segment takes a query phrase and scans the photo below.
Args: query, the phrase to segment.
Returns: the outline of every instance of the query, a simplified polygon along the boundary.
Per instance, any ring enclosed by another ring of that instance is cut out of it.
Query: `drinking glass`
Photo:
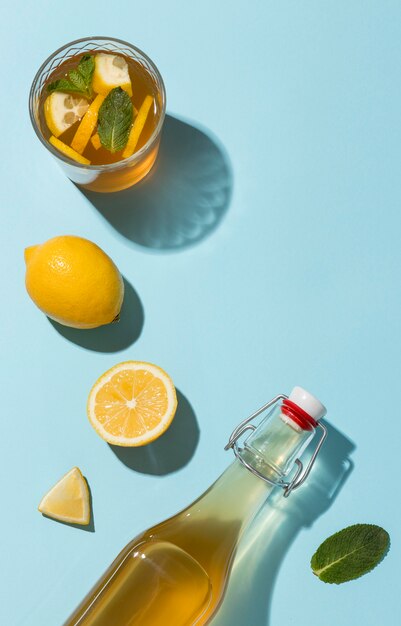
[[[143,52],[128,42],[113,38],[100,36],[83,38],[64,45],[48,57],[39,69],[32,83],[29,98],[29,105],[30,115],[33,127],[39,139],[56,160],[69,178],[78,185],[90,190],[100,192],[113,192],[123,190],[137,183],[150,171],[157,157],[166,107],[166,97],[164,83],[159,71],[151,59]],[[115,163],[100,165],[87,165],[81,164],[62,154],[48,142],[43,133],[42,124],[39,107],[42,101],[41,95],[44,87],[51,74],[65,61],[75,56],[96,51],[108,51],[129,57],[143,66],[153,84],[155,95],[155,105],[157,109],[157,123],[152,134],[144,146],[130,157]]]

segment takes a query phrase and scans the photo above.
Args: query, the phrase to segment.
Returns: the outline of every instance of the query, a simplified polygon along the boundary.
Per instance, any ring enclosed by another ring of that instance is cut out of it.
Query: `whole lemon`
[[[34,302],[47,316],[64,325],[77,328],[93,328],[113,322],[119,315],[124,295],[124,284],[120,273],[111,259],[102,249],[92,242],[80,237],[67,235],[53,238],[40,245],[31,246],[25,249],[26,277],[25,283],[28,293]]]

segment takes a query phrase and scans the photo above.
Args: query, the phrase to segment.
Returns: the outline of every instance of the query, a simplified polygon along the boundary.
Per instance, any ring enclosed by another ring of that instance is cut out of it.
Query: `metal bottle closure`
[[[288,497],[292,491],[298,488],[305,482],[311,471],[320,450],[327,436],[327,429],[322,423],[318,422],[316,427],[322,431],[318,442],[308,464],[305,469],[299,458],[294,459],[297,466],[294,476],[288,482],[281,479],[276,481],[271,478],[266,476],[250,465],[241,455],[243,448],[239,447],[238,440],[247,430],[254,431],[259,427],[251,423],[256,418],[281,400],[287,400],[288,396],[284,394],[279,394],[239,424],[232,433],[224,449],[227,450],[232,448],[237,459],[250,471],[259,478],[272,485],[281,487],[284,491],[284,497]]]

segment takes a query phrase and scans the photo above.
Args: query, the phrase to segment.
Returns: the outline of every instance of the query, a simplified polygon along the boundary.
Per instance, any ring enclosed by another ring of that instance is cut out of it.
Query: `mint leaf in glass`
[[[87,85],[91,85],[95,68],[95,61],[93,56],[89,54],[85,54],[81,59],[78,66],[77,70],[84,80]]]
[[[357,524],[348,527],[332,535],[321,544],[311,559],[311,567],[315,575],[325,583],[340,584],[360,577],[369,572],[381,562],[388,552],[390,545],[390,536],[382,527],[370,524]]]
[[[110,91],[100,108],[98,118],[98,132],[102,146],[113,153],[121,150],[126,146],[133,118],[133,106],[130,98],[126,92],[120,87],[116,87]]]
[[[82,57],[76,69],[72,69],[68,74],[68,78],[59,79],[49,84],[46,89],[50,92],[57,91],[79,94],[89,99],[93,96],[92,87],[92,82],[95,65],[94,56],[87,54]]]

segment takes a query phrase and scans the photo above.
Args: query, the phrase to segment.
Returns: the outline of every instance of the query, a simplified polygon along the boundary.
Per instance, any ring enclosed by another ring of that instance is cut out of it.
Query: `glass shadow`
[[[290,495],[288,499],[284,498],[281,490],[276,489],[244,535],[237,551],[229,584],[219,612],[211,622],[212,626],[242,626],[249,624],[265,626],[270,624],[271,605],[275,583],[281,564],[284,560],[287,552],[301,530],[312,525],[334,502],[353,469],[353,463],[350,457],[355,448],[355,444],[325,420],[324,422],[328,430],[328,437],[318,456],[314,467],[306,483]]]
[[[155,165],[146,178],[131,188],[117,193],[107,194],[93,192],[83,189],[79,189],[111,225],[122,235],[136,244],[157,251],[178,250],[197,243],[209,234],[218,226],[229,206],[232,188],[232,176],[230,163],[222,146],[203,129],[194,127],[189,123],[167,114],[164,124],[159,154]]]

